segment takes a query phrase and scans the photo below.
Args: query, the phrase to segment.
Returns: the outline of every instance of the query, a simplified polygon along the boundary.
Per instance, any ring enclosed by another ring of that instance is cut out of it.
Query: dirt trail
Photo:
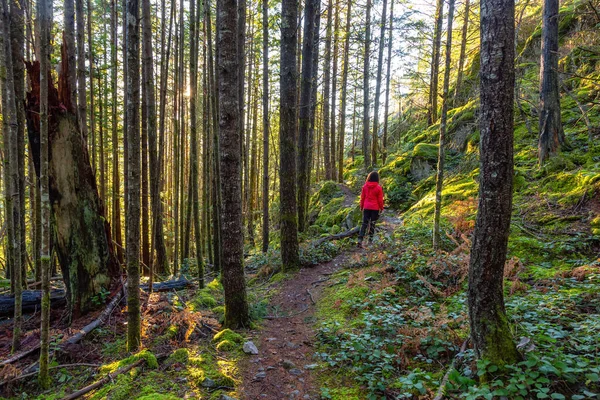
[[[259,354],[251,357],[242,364],[242,385],[237,389],[241,399],[249,400],[272,399],[320,399],[317,379],[318,369],[315,369],[317,362],[314,357],[315,350],[316,306],[327,283],[327,278],[338,270],[344,267],[353,253],[370,251],[361,249],[353,249],[343,252],[330,262],[313,267],[303,269],[289,279],[280,283],[277,294],[270,300],[271,317],[264,322],[261,331],[255,331],[252,339],[258,348]],[[387,211],[382,217],[378,225],[378,235],[390,235],[397,226],[401,224],[401,220],[392,211]]]

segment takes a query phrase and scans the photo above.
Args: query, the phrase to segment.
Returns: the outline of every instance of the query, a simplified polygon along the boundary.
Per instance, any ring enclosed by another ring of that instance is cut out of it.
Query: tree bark
[[[364,167],[367,172],[373,166],[370,154],[371,147],[370,142],[370,102],[369,98],[370,58],[370,51],[371,31],[370,27],[371,23],[371,12],[372,4],[371,0],[367,0],[366,13],[366,22],[364,44],[363,78],[363,134],[362,147],[364,159]]]
[[[318,56],[314,50],[315,43],[314,39],[317,5],[318,0],[307,0],[304,12],[304,39],[302,53],[302,69],[299,120],[298,151],[298,229],[301,233],[305,231],[307,219],[307,212],[305,199],[308,195],[310,184],[309,167],[309,140],[310,118],[312,87],[316,84],[315,79],[315,71],[313,71],[313,58]]]
[[[327,13],[327,19],[325,43],[325,49],[323,71],[324,76],[323,85],[323,149],[325,173],[325,179],[329,180],[333,179],[332,174],[331,151],[331,132],[330,109],[331,75],[331,57],[333,4],[332,0],[328,0]]]
[[[5,156],[8,161],[7,167],[8,171],[8,181],[6,195],[7,208],[6,213],[8,224],[10,228],[8,241],[11,248],[12,262],[12,278],[14,282],[15,308],[14,313],[12,351],[18,350],[20,345],[22,322],[22,272],[20,210],[20,196],[18,150],[18,135],[19,131],[17,113],[15,82],[13,71],[13,59],[10,28],[11,24],[9,6],[6,0],[2,0],[1,20],[2,24],[2,41],[0,50],[2,53],[0,77],[2,86],[2,100],[3,132],[5,148]]]
[[[341,102],[340,109],[341,119],[339,129],[339,136],[338,143],[339,143],[337,155],[338,159],[338,172],[337,177],[339,183],[343,183],[343,173],[344,151],[345,138],[346,120],[347,94],[349,63],[350,28],[351,18],[352,0],[348,0],[347,5],[346,23],[345,30],[343,64],[341,90]]]
[[[241,193],[241,132],[239,106],[239,60],[237,52],[237,11],[236,0],[217,0],[217,60],[219,72],[217,77],[219,98],[220,165],[223,178],[221,183],[222,219],[222,241],[228,245],[222,247],[222,279],[225,295],[225,326],[231,328],[240,328],[249,326],[248,304],[246,297],[246,287],[243,266],[243,235]]]
[[[386,79],[385,100],[384,113],[384,124],[383,139],[382,160],[382,164],[385,165],[387,156],[388,136],[389,110],[390,87],[391,77],[391,60],[392,56],[393,36],[393,20],[394,14],[393,12],[394,0],[391,0],[390,9],[389,33],[388,40],[388,51],[387,58]]]
[[[339,4],[340,0],[336,0],[335,5],[335,10],[333,36],[334,47],[333,54],[333,65],[332,70],[333,78],[331,90],[332,95],[331,108],[331,127],[330,138],[331,144],[330,148],[331,154],[330,158],[331,162],[331,178],[334,182],[338,180],[337,171],[338,173],[337,162],[337,150],[339,146],[343,147],[343,143],[337,143],[337,103],[338,62],[339,52],[339,36],[340,14],[340,8]]]
[[[39,32],[40,56],[40,158],[40,169],[38,191],[39,195],[37,198],[40,204],[36,204],[39,214],[39,249],[37,245],[35,249],[40,251],[39,257],[41,262],[41,281],[42,299],[40,337],[39,382],[42,387],[47,388],[51,382],[48,371],[49,361],[49,350],[50,338],[49,334],[51,301],[50,296],[50,237],[51,233],[50,229],[51,209],[49,189],[49,142],[48,97],[50,58],[51,51],[50,46],[50,36],[52,21],[52,0],[40,0],[37,4],[37,13],[40,26]]]
[[[127,347],[129,352],[136,352],[141,347],[141,325],[139,285],[140,279],[140,264],[139,260],[140,248],[140,135],[139,128],[140,124],[139,115],[140,102],[139,51],[139,31],[140,9],[138,0],[127,0],[127,29],[126,33],[127,49],[127,67],[128,71],[126,85],[128,130],[127,128],[128,163],[127,188],[127,213],[126,226],[127,234],[126,239],[127,245],[126,249],[127,261],[127,312],[128,316],[127,339]]]
[[[561,119],[558,73],[558,34],[559,0],[544,0],[542,27],[542,35],[540,81],[540,107],[538,156],[540,164],[559,151],[565,140]]]
[[[78,101],[78,109],[77,113],[80,130],[86,144],[88,144],[87,108],[86,93],[85,64],[85,45],[84,36],[85,26],[84,17],[83,0],[76,0],[76,10],[77,50],[77,79],[78,85],[77,89]],[[95,174],[95,162],[93,162],[93,170]],[[92,159],[96,159],[94,154],[92,151]]]
[[[75,32],[75,9],[74,0],[64,0],[64,34],[68,61],[68,65],[75,71],[76,65],[76,55]],[[73,106],[77,114],[77,78],[76,73],[72,73],[67,77],[70,94],[69,104]]]
[[[385,45],[385,35],[387,12],[387,0],[383,0],[383,7],[382,18],[380,26],[380,35],[376,82],[376,88],[374,108],[373,135],[372,157],[374,166],[377,163],[378,147],[379,113],[382,77],[383,61],[383,53]]]
[[[514,53],[514,0],[482,0],[480,22],[481,41],[480,104],[480,182],[478,211],[470,258],[468,298],[471,335],[478,356],[489,360],[496,365],[515,362],[520,358],[511,335],[503,300],[503,275],[506,258],[512,205],[513,149]]]
[[[111,0],[111,63],[113,67],[111,70],[111,109],[112,118],[111,123],[112,135],[112,157],[113,161],[112,172],[112,214],[113,236],[115,242],[117,259],[120,264],[124,262],[121,216],[120,183],[122,178],[119,172],[119,163],[120,159],[119,148],[116,144],[119,143],[118,131],[117,100],[117,40],[118,35],[117,28],[117,11],[116,0]]]
[[[470,11],[470,0],[465,0],[464,13],[464,17],[461,36],[461,45],[458,70],[457,74],[457,78],[453,100],[453,105],[457,106],[462,86],[463,77],[463,73],[466,55],[466,44],[467,40],[469,19]]]
[[[269,244],[269,85],[268,64],[269,60],[268,31],[268,0],[262,0],[262,18],[263,32],[262,30],[263,60],[262,83],[263,88],[262,105],[263,127],[263,176],[262,199],[263,212],[262,227],[262,249],[263,253],[267,252]]]
[[[439,64],[440,58],[441,39],[443,18],[444,0],[437,0],[435,19],[435,24],[433,41],[432,54],[429,97],[428,124],[431,125],[437,121],[438,95]]]
[[[280,196],[281,244],[282,270],[289,271],[298,268],[300,264],[297,231],[296,162],[296,151],[295,136],[297,128],[296,110],[297,96],[296,84],[297,80],[296,60],[297,42],[297,17],[298,9],[297,0],[282,0],[281,48],[281,59],[280,68],[281,72],[280,91]]]
[[[440,222],[442,202],[442,191],[444,175],[445,148],[446,142],[447,119],[449,95],[449,86],[451,62],[452,30],[455,0],[449,0],[447,29],[446,50],[445,71],[444,76],[443,91],[442,110],[440,126],[436,180],[436,191],[434,213],[433,246],[434,250],[438,250],[440,246]]]

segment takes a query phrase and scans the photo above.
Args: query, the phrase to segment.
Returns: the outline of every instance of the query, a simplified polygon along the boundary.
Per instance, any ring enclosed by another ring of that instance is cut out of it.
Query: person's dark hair
[[[379,182],[379,175],[377,171],[371,171],[367,177],[367,181],[370,182]]]

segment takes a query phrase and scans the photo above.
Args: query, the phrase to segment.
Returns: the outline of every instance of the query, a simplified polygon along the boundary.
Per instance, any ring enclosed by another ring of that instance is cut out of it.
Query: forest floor
[[[314,357],[316,350],[315,338],[317,333],[315,326],[318,321],[316,310],[325,288],[337,285],[330,281],[331,276],[349,264],[356,257],[372,251],[376,244],[365,244],[365,248],[354,248],[344,251],[332,260],[311,268],[304,268],[289,277],[271,289],[275,294],[269,299],[269,308],[277,313],[266,319],[259,330],[252,335],[259,351],[259,355],[243,360],[240,366],[242,382],[237,391],[241,398],[249,400],[260,399],[320,399],[318,377],[319,371],[317,361]],[[378,223],[377,236],[389,236],[402,223],[394,211],[389,210],[384,213]],[[345,203],[351,205],[354,197],[349,191],[345,192]]]

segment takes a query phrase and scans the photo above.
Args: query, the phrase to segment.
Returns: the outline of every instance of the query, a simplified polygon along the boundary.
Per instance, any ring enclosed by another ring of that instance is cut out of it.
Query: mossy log
[[[90,162],[86,144],[79,130],[74,108],[70,102],[67,76],[69,72],[69,66],[67,62],[65,44],[62,48],[63,55],[58,90],[49,78],[48,99],[49,107],[49,169],[50,201],[55,223],[56,249],[64,280],[70,316],[75,318],[96,307],[93,298],[109,288],[112,280],[116,281],[120,274],[120,268],[112,244],[109,225],[105,217],[104,206],[99,196],[94,174]],[[36,171],[39,177],[40,167],[40,143],[39,132],[40,68],[38,62],[26,63],[31,89],[27,94],[26,110],[29,141]]]
[[[34,312],[40,309],[41,305],[41,291],[24,290],[22,297],[22,311],[24,314]],[[0,317],[8,317],[14,314],[14,295],[10,295],[6,296],[0,296]],[[51,307],[56,308],[63,306],[66,304],[65,290],[52,290],[50,295]]]

